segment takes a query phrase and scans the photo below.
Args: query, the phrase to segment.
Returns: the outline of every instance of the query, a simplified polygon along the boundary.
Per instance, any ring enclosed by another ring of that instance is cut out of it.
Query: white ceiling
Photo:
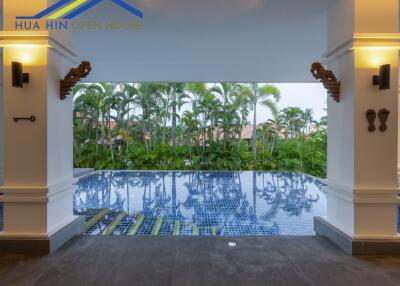
[[[315,60],[319,60],[326,47],[326,12],[329,2],[335,0],[124,0],[144,12],[144,19],[140,20],[109,1],[100,4],[74,19],[75,21],[126,22],[138,20],[142,23],[143,29],[134,31],[120,30],[77,30],[73,32],[75,50],[81,60],[91,60],[93,68],[92,75],[86,79],[90,82],[99,81],[202,81],[209,82],[224,81],[247,82],[314,82],[309,71],[310,64]]]
[[[309,71],[310,64],[315,60],[319,60],[326,47],[326,11],[329,0],[142,0],[125,0],[144,12],[143,27],[141,31],[89,30],[79,30],[74,32],[75,48],[81,59],[90,60],[94,69],[87,81],[202,81],[209,82],[224,81],[247,82],[314,82]],[[133,16],[110,2],[98,5],[74,20],[120,21],[125,22],[135,20]]]

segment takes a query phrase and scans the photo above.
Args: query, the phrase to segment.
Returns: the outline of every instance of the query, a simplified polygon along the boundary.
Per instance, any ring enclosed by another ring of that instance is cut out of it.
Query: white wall
[[[312,62],[321,59],[321,55],[326,49],[326,11],[329,0],[168,0],[130,1],[144,12],[143,26],[142,30],[136,31],[101,30],[91,29],[74,31],[74,42],[77,54],[83,59],[91,60],[94,69],[87,81],[127,81],[131,82],[142,81],[197,81],[210,82],[225,81],[248,82],[315,82],[309,71]],[[96,20],[102,22],[131,21],[136,19],[130,14],[116,6],[109,0],[74,19],[78,21]]]
[[[394,79],[398,79],[398,51],[389,49],[361,49],[345,50],[340,48],[344,43],[353,44],[353,34],[371,32],[384,34],[398,31],[398,0],[386,0],[383,6],[381,0],[333,0],[328,19],[331,24],[328,30],[329,50],[336,51],[328,54],[327,63],[341,81],[341,99],[339,104],[329,99],[328,108],[329,119],[328,128],[328,156],[327,221],[352,237],[363,238],[377,238],[398,239],[398,224],[397,220],[398,204],[397,154],[398,148],[398,86]],[[371,83],[372,76],[376,74],[381,64],[392,64],[392,79],[391,89],[381,91]],[[379,129],[379,119],[375,121],[377,130],[372,133],[368,131],[367,110],[372,109],[378,113],[383,107],[391,111],[387,122],[388,130],[382,133]],[[383,45],[390,45],[392,39],[388,38],[380,40]],[[372,41],[363,43],[368,47],[374,47],[375,43]]]
[[[336,75],[339,75],[342,83],[340,105],[329,98],[328,103],[328,177],[329,182],[342,187],[352,189],[354,185],[354,154],[355,150],[354,125],[354,100],[353,96],[354,90],[354,73],[353,54],[345,54],[341,62],[331,63],[330,68],[334,71]]]
[[[52,44],[51,50],[44,46],[28,46],[4,47],[4,82],[3,91],[5,95],[3,103],[4,111],[2,115],[4,122],[4,186],[0,189],[4,194],[1,198],[4,203],[4,231],[1,236],[42,237],[49,237],[77,218],[73,216],[72,136],[72,99],[61,101],[59,88],[60,78],[64,77],[68,70],[77,65],[68,45],[68,37],[60,39],[58,34],[54,34],[48,39]],[[35,11],[41,11],[47,4],[47,0],[30,1],[29,11],[25,11],[25,0],[4,1],[4,13],[8,20],[14,19],[15,15],[29,15]],[[11,88],[11,61],[21,61],[24,65],[24,72],[30,73],[30,82],[23,89]],[[11,118],[32,115],[36,116],[36,122],[14,122]],[[34,44],[36,39],[31,39]]]
[[[3,130],[3,69],[3,51],[1,47],[0,50],[0,185],[4,184],[3,183],[3,164],[4,159],[3,150],[3,144],[4,139]],[[2,30],[3,22],[3,1],[0,1],[0,31]]]
[[[57,53],[53,50],[49,50],[48,59],[48,85],[47,108],[47,165],[47,184],[50,186],[62,183],[66,180],[72,180],[73,174],[73,125],[72,120],[73,112],[72,95],[61,102],[59,92],[59,79],[66,75],[69,69],[73,64]]]
[[[3,183],[3,168],[4,162],[3,164],[4,159],[3,148],[4,143],[3,124],[3,74],[2,70],[3,66],[3,62],[2,58],[3,58],[2,52],[2,48],[0,48],[0,185],[4,184]]]
[[[329,6],[330,10],[327,17],[329,25],[327,26],[328,36],[328,52],[337,47],[338,45],[343,44],[353,37],[354,29],[355,24],[353,15],[355,13],[353,1],[345,0],[332,0]],[[339,33],[336,31],[342,31]]]
[[[381,5],[376,5],[376,0],[355,0],[355,7],[357,11],[355,18],[355,22],[357,33],[381,33],[383,29],[388,33],[398,33],[398,9],[394,10],[395,12],[393,14],[393,5],[397,5],[398,0],[391,0],[379,1]]]

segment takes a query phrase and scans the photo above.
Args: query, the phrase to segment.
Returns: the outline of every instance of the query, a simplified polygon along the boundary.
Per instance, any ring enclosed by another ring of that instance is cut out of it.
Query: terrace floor
[[[12,254],[0,254],[0,285],[108,285],[163,285],[188,285],[192,286],[225,285],[297,285],[400,285],[400,257],[366,257],[360,258],[349,256],[321,237],[241,237],[237,238],[221,237],[152,237],[148,236],[128,237],[111,236],[105,237],[81,236],[74,239],[51,256],[38,257]],[[226,244],[231,241],[237,242],[237,247],[230,247]]]

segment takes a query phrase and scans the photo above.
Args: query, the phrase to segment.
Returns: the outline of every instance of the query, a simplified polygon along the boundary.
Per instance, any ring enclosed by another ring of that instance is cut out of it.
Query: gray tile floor
[[[322,237],[243,237],[237,238],[217,237],[100,237],[80,236],[70,242],[52,256],[42,257],[19,255],[0,255],[0,285],[58,285],[132,285],[187,285],[191,286],[224,285],[343,285],[377,285],[381,286],[400,285],[400,257],[367,257],[359,258],[348,256]],[[229,241],[237,241],[237,247],[227,247]]]

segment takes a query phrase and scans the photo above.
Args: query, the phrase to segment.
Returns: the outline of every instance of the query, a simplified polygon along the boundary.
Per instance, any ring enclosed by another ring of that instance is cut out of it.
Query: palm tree
[[[190,83],[187,87],[188,91],[192,94],[193,98],[192,103],[192,108],[196,118],[200,117],[199,122],[202,140],[203,154],[204,152],[207,141],[213,142],[214,138],[214,128],[216,127],[218,115],[216,111],[220,109],[220,103],[216,96],[212,91],[205,83]]]
[[[230,119],[232,119],[232,113],[230,109],[231,107],[230,105],[232,101],[241,90],[240,85],[236,83],[219,83],[212,87],[210,91],[217,94],[220,96],[222,103],[222,110],[220,110],[222,119],[222,130],[223,134],[224,148],[226,145],[226,141],[228,137],[230,130]]]
[[[172,124],[171,129],[171,144],[175,150],[177,144],[176,140],[176,136],[177,120],[179,117],[178,113],[177,113],[186,102],[185,100],[189,97],[186,93],[186,83],[166,83],[164,86],[164,92],[167,98],[168,102],[168,113],[170,110]]]
[[[302,119],[304,124],[303,129],[304,127],[303,133],[308,132],[310,132],[310,128],[312,123],[313,123],[313,113],[312,109],[308,108],[306,108],[302,113]]]
[[[319,128],[323,127],[321,128],[327,128],[328,124],[328,116],[326,115],[324,116],[322,116],[318,122],[316,122],[317,127]],[[325,113],[327,113],[327,109],[325,107],[324,109]]]
[[[278,112],[277,104],[280,99],[280,92],[278,88],[272,85],[267,85],[261,86],[257,83],[252,83],[248,85],[248,89],[245,92],[249,95],[252,105],[253,113],[253,133],[252,131],[253,155],[254,164],[256,167],[257,161],[257,108],[259,102],[268,109],[275,117]]]
[[[111,157],[113,167],[115,162],[114,158],[113,141],[111,121],[112,118],[111,113],[112,110],[115,110],[117,114],[116,119],[120,118],[121,109],[117,107],[121,101],[122,93],[119,85],[111,83],[106,83],[104,82],[100,84],[103,90],[105,99],[105,110],[106,108],[105,114],[107,114],[108,132],[108,139]]]
[[[271,145],[270,143],[269,155],[270,159],[272,158],[274,149],[276,145],[278,138],[279,138],[280,130],[282,130],[282,128],[279,124],[279,121],[269,119],[264,125],[266,129],[266,135],[269,137],[270,141]]]
[[[277,107],[280,91],[272,85],[218,83],[214,85],[203,83],[158,83],[124,84],[97,83],[78,85],[74,90],[74,162],[80,167],[113,168],[160,168],[185,169],[185,162],[191,162],[191,168],[218,169],[280,168],[288,164],[278,163],[285,160],[273,161],[279,147],[279,158],[284,159],[285,153],[290,152],[294,142],[285,142],[278,137],[284,134],[286,138],[295,139],[310,130],[310,124],[317,124],[312,119],[312,110],[290,107],[278,112]],[[316,156],[319,165],[314,172],[324,174],[324,159],[326,155],[326,132],[322,130],[310,136],[310,142],[321,142],[321,144],[308,144],[303,139],[298,146],[302,148],[303,144],[317,146],[321,155]],[[242,127],[250,121],[253,125],[251,147],[241,140]],[[266,111],[271,111],[274,118],[257,126],[257,108],[261,107]],[[189,101],[191,109],[180,116],[182,106]],[[116,147],[115,134],[123,137],[124,141]],[[250,110],[254,110],[254,118],[249,119]],[[326,118],[322,118],[320,125],[326,124]],[[305,163],[301,168],[308,168]],[[116,122],[115,128],[110,124]],[[172,127],[167,125],[172,122]]]
[[[127,159],[131,135],[131,129],[132,125],[133,125],[131,121],[132,117],[131,116],[131,112],[135,110],[136,104],[136,99],[138,92],[136,86],[132,84],[123,84],[121,87],[122,96],[121,99],[122,99],[121,108],[124,110],[121,112],[121,116],[122,122],[117,123],[120,125],[124,125],[125,131],[126,150],[125,157],[125,162]],[[123,119],[126,117],[126,120]]]
[[[239,115],[239,120],[240,120],[238,128],[237,136],[238,140],[237,144],[238,152],[240,148],[240,147],[242,131],[243,131],[243,126],[248,123],[247,119],[249,115],[251,106],[250,94],[248,91],[247,87],[240,86],[240,90],[241,89],[239,93],[235,94],[235,97],[233,101],[233,105],[234,109],[238,111]]]
[[[303,116],[303,112],[300,108],[296,107],[288,107],[281,110],[280,115],[282,119],[285,123],[286,124],[291,138],[299,138],[300,136],[301,130],[303,129],[304,125]]]
[[[99,124],[100,118],[104,118],[102,111],[103,111],[104,101],[104,96],[101,89],[98,85],[94,84],[90,85],[82,85],[84,84],[78,86],[73,90],[74,94],[75,116],[78,111],[79,113],[83,124],[87,121],[89,121],[88,127],[89,129],[89,135],[91,129],[94,124],[95,128],[95,135],[96,157],[96,162],[98,158],[99,147],[98,149],[99,133]],[[102,132],[102,144],[104,144],[104,132]],[[104,128],[103,124],[101,128]]]
[[[194,132],[197,130],[198,122],[196,118],[194,116],[193,112],[187,111],[185,111],[183,115],[182,120],[183,123],[187,129],[189,141],[189,147],[190,163],[191,167],[193,166],[192,157],[192,152]]]
[[[162,89],[161,84],[149,83],[141,83],[137,89],[137,103],[142,110],[142,114],[141,119],[142,119],[143,137],[147,152],[149,153],[152,147],[153,135],[152,131],[151,116],[158,107],[159,109],[159,99],[162,98]]]
[[[322,127],[327,127],[328,125],[328,117],[326,116],[325,116],[321,117],[321,118],[317,124],[317,125],[319,128]]]

